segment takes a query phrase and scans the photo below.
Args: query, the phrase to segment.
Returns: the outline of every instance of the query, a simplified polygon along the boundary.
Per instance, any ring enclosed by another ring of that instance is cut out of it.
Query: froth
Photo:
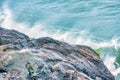
[[[47,28],[43,28],[46,26],[40,23],[37,23],[33,26],[31,27],[24,23],[25,24],[21,23],[16,23],[18,22],[14,21],[14,15],[13,15],[11,10],[8,8],[7,3],[7,1],[3,6],[3,11],[4,15],[2,15],[2,19],[4,19],[4,20],[1,24],[2,27],[10,29],[14,29],[24,33],[28,35],[32,38],[44,37],[48,36],[46,37],[50,37],[60,40],[67,42],[71,44],[77,44],[86,45],[90,46],[94,48],[107,47],[113,47],[117,50],[120,46],[118,42],[119,38],[117,37],[116,37],[109,41],[104,41],[106,40],[101,39],[103,41],[98,42],[94,42],[94,38],[96,38],[96,37],[89,35],[89,32],[86,30],[82,30],[77,33],[77,37],[75,31],[69,31],[61,32],[60,30],[56,29],[52,31],[52,28],[50,32],[50,27],[47,31]],[[98,39],[101,40],[98,38],[96,39]]]
[[[112,39],[108,41],[103,39],[100,39],[102,41],[98,42],[96,42],[92,39],[96,38],[97,37],[95,37],[88,35],[90,33],[86,30],[81,30],[78,34],[77,32],[77,37],[76,34],[72,31],[61,32],[61,31],[56,29],[55,32],[51,31],[50,32],[46,29],[43,27],[46,26],[40,23],[37,23],[33,26],[31,27],[26,24],[20,23],[15,22],[14,20],[14,16],[12,15],[12,11],[6,6],[8,5],[4,5],[3,8],[2,16],[0,18],[4,20],[2,21],[1,25],[2,27],[10,29],[14,29],[18,31],[22,32],[30,36],[31,38],[46,37],[46,36],[49,37],[56,38],[54,39],[61,40],[67,42],[71,44],[75,44],[86,45],[91,47],[95,49],[99,48],[110,47],[114,47],[117,51],[120,46],[119,42],[118,44],[119,37],[115,37]],[[104,62],[105,64],[111,72],[115,75],[117,74],[120,69],[117,69],[119,70],[117,72],[114,68],[113,62],[115,61],[115,58],[113,57],[107,56]],[[100,38],[97,38],[98,39]]]

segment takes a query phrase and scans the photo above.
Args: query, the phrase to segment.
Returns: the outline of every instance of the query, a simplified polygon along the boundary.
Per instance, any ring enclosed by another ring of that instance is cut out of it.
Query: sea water
[[[105,64],[114,76],[118,77],[120,76],[116,76],[120,73],[120,67],[115,68],[115,65],[114,65],[116,57],[120,54],[120,5],[120,1],[118,0],[0,0],[0,26],[3,27],[10,29],[14,29],[22,32],[28,35],[32,38],[45,37],[45,36],[55,38],[55,39],[67,42],[71,44],[86,45],[91,47],[100,53],[100,55],[103,60]]]

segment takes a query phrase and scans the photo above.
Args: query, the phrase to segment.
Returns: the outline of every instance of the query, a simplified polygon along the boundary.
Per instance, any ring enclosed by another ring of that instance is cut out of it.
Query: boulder
[[[32,39],[28,37],[28,36],[24,34],[14,30],[10,30],[2,28],[0,28],[0,47],[1,45],[0,54],[0,68],[1,66],[0,73],[0,80],[115,80],[114,77],[107,68],[104,64],[102,60],[96,52],[91,48],[87,46],[81,45],[72,45],[65,42],[60,41],[53,39],[49,37],[43,37],[36,39]]]

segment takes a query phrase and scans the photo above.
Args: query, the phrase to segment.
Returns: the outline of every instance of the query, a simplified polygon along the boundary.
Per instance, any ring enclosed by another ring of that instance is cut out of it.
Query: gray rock
[[[94,50],[89,47],[81,45],[71,45],[64,42],[59,41],[48,37],[44,37],[36,39],[32,39],[28,37],[28,36],[24,34],[14,30],[10,30],[6,29],[0,27],[0,46],[5,46],[5,48],[1,48],[0,53],[1,57],[0,58],[1,64],[0,66],[2,66],[0,72],[1,73],[2,69],[8,70],[4,73],[6,74],[0,74],[0,80],[10,80],[8,79],[17,80],[115,80],[114,77],[106,67],[103,62],[99,56]],[[5,53],[7,58],[8,57],[9,57],[13,60],[7,60],[5,61],[3,57]],[[6,63],[4,64],[1,63]]]

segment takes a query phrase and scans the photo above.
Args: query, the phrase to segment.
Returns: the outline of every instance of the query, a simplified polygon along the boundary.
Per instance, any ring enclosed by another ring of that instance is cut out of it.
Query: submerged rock
[[[14,30],[10,30],[2,28],[0,28],[0,45],[1,47],[5,46],[5,47],[0,49],[0,66],[1,67],[0,74],[0,80],[115,80],[114,77],[106,67],[103,62],[95,51],[89,47],[80,45],[71,45],[64,42],[59,41],[48,37],[44,37],[36,39],[32,39],[25,35],[25,34],[18,32]],[[5,69],[7,71],[3,72],[1,71]],[[4,58],[7,58],[7,60],[4,60]],[[5,65],[3,64],[1,64],[1,63],[5,63]]]

